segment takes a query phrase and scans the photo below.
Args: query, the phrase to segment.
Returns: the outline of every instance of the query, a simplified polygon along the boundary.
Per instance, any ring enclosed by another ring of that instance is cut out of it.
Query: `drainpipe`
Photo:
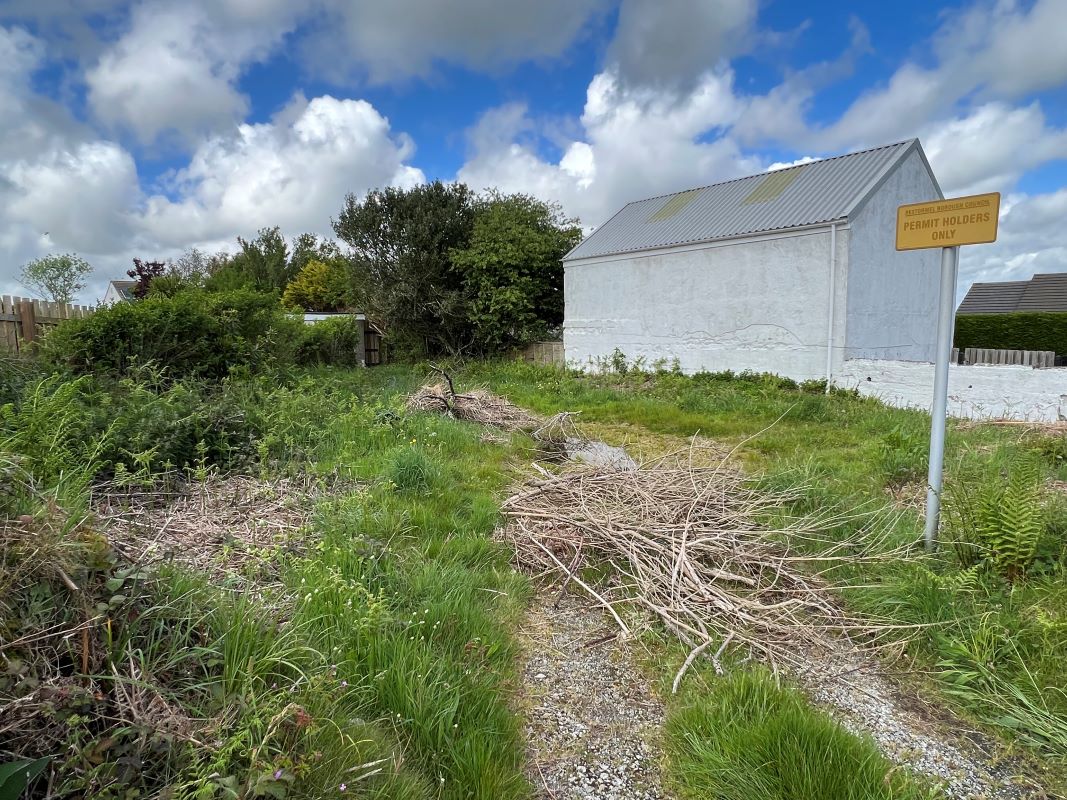
[[[833,358],[835,311],[836,254],[836,221],[831,224],[829,271],[828,325],[826,356],[826,393],[829,394],[831,385]]]

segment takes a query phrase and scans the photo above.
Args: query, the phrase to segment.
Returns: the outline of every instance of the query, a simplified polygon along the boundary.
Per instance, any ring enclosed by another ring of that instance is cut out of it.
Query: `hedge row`
[[[972,347],[981,348],[1041,351],[1053,350],[1059,355],[1067,355],[1067,312],[1054,313],[1019,312],[1006,314],[974,314],[956,315],[954,346],[961,349]]]
[[[65,368],[77,374],[124,376],[137,366],[151,363],[163,369],[169,379],[192,378],[214,380],[227,376],[234,368],[254,373],[268,369],[306,363],[356,365],[362,357],[358,324],[350,319],[327,320],[308,327],[297,317],[285,312],[274,295],[244,290],[218,293],[190,290],[168,297],[151,297],[131,303],[121,303],[60,325],[44,339],[42,350],[45,359],[56,367]]]

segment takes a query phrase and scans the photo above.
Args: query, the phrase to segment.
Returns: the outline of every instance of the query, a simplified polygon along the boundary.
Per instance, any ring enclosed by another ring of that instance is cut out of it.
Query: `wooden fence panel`
[[[0,351],[13,355],[30,350],[27,346],[38,340],[49,331],[66,320],[88,316],[93,309],[85,305],[66,304],[6,295],[0,298]]]
[[[545,342],[536,342],[529,345],[520,353],[521,360],[545,364],[565,364],[565,358],[563,342],[557,341],[547,341]]]

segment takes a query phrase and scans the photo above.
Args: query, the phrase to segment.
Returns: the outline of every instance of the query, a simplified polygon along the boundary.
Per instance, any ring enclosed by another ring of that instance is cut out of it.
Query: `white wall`
[[[948,412],[950,416],[975,419],[1008,419],[1053,422],[1067,417],[1067,369],[1036,369],[1020,366],[952,365],[949,373]],[[934,367],[933,363],[857,359],[846,361],[834,381],[839,386],[858,389],[863,395],[876,397],[891,406],[920,408],[929,411],[932,401]]]
[[[123,300],[123,298],[113,284],[109,282],[104,297],[103,295],[102,304],[108,306],[113,305]]]
[[[873,358],[928,361],[934,360],[940,264],[940,249],[899,252],[895,250],[896,213],[898,205],[935,199],[940,195],[917,151],[912,151],[850,222],[851,229],[849,261],[846,358]]]
[[[830,236],[828,227],[789,235],[774,235],[708,246],[678,248],[647,254],[595,258],[566,264],[564,343],[567,362],[582,366],[608,357],[616,347],[631,359],[642,355],[649,362],[678,359],[685,372],[731,370],[767,371],[799,379],[825,376]],[[848,231],[840,228],[838,296],[844,298]],[[839,313],[839,331],[843,331],[844,315]]]

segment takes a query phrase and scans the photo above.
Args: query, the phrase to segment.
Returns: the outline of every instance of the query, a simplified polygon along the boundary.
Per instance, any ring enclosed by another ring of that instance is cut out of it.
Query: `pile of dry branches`
[[[886,557],[885,548],[867,538],[862,549],[856,541],[823,544],[817,557],[805,554],[800,542],[816,538],[842,520],[795,521],[783,530],[767,530],[756,522],[791,498],[759,491],[723,456],[711,466],[699,466],[691,451],[628,471],[582,468],[534,481],[504,503],[508,523],[500,534],[514,546],[519,567],[534,573],[551,572],[580,587],[611,612],[625,635],[629,628],[615,607],[621,603],[640,607],[652,613],[693,649],[675,683],[691,663],[713,643],[719,648],[710,654],[717,668],[723,651],[732,643],[775,665],[794,663],[799,650],[827,645],[834,634],[877,633],[879,625],[849,618],[841,609],[820,573],[842,559]],[[594,587],[581,580],[581,570],[593,565],[610,575],[606,587]]]
[[[273,559],[277,552],[304,553],[313,501],[327,490],[320,480],[307,476],[266,481],[237,475],[226,477],[211,476],[202,482],[188,483],[171,492],[111,485],[99,488],[92,499],[97,517],[113,547],[130,563],[146,567],[168,560],[207,574],[216,580],[257,578],[256,583],[269,582],[274,572]]]
[[[501,428],[507,430],[531,430],[541,425],[541,419],[504,398],[480,389],[464,393],[455,393],[445,382],[421,387],[408,398],[407,406],[410,410],[442,413],[458,419]]]

